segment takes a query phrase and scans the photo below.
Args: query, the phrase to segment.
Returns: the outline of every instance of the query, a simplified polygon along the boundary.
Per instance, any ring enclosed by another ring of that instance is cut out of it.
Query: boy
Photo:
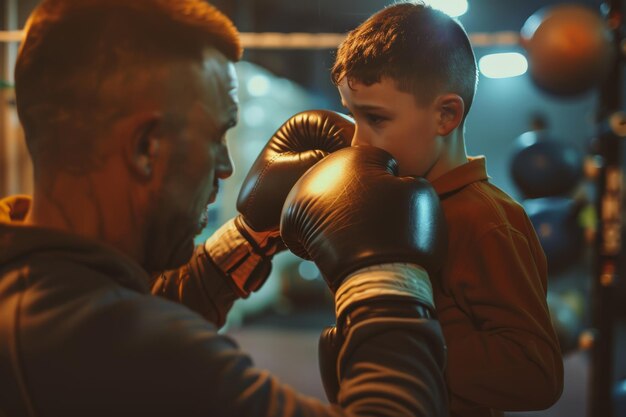
[[[561,395],[563,372],[561,353],[546,305],[546,259],[528,217],[520,205],[488,181],[484,157],[472,158],[466,155],[464,140],[464,123],[471,106],[477,81],[475,58],[466,33],[459,23],[443,13],[419,3],[399,3],[379,11],[349,34],[338,50],[332,74],[344,104],[354,116],[357,123],[352,145],[372,145],[385,149],[398,160],[401,176],[423,176],[431,182],[440,197],[448,225],[448,261],[433,283],[437,310],[448,348],[447,379],[451,416],[503,416],[502,410],[520,410],[541,409],[551,406]]]

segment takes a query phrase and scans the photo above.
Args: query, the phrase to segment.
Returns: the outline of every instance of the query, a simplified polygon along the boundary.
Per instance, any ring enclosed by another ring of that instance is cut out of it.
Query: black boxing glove
[[[447,245],[447,232],[438,197],[425,180],[410,178],[397,178],[397,163],[387,152],[371,147],[355,147],[336,152],[318,164],[304,175],[294,187],[287,198],[282,214],[281,231],[285,244],[298,255],[316,262],[331,289],[335,291],[337,326],[325,329],[319,340],[319,364],[324,388],[331,404],[336,402],[342,376],[342,365],[339,361],[339,353],[351,329],[360,323],[380,323],[379,319],[429,319],[436,315],[428,273],[433,274],[442,266]]]
[[[246,225],[256,232],[278,231],[281,211],[286,197],[294,184],[307,170],[329,154],[350,145],[355,129],[353,120],[343,114],[326,110],[313,110],[300,113],[292,117],[278,129],[268,142],[251,168],[241,187],[237,202],[237,209],[241,214]]]
[[[342,148],[350,145],[354,131],[354,122],[349,118],[339,113],[325,110],[314,110],[297,114],[284,123],[270,139],[250,170],[241,188],[237,203],[240,214],[222,226],[205,244],[206,251],[211,259],[226,276],[226,280],[239,297],[246,297],[261,287],[271,271],[271,257],[279,250],[284,249],[279,232],[280,213],[285,199],[291,188],[304,172],[328,154]]]
[[[359,269],[372,265],[401,262],[419,265],[430,274],[437,271],[442,265],[447,244],[446,239],[447,232],[438,196],[426,180],[409,177],[397,178],[397,163],[389,153],[371,146],[358,146],[337,151],[320,162],[303,176],[294,186],[286,200],[281,219],[281,234],[284,242],[290,250],[300,257],[313,260],[318,266],[330,288],[335,292],[346,276]]]

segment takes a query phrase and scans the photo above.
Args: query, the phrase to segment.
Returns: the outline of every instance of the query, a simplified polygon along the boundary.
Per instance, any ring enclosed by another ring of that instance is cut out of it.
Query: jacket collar
[[[149,292],[150,276],[136,261],[111,246],[98,241],[56,230],[24,225],[23,222],[30,208],[31,198],[27,196],[13,196],[0,200],[0,265],[6,265],[18,261],[25,256],[40,254],[49,254],[58,259],[81,265],[94,270],[107,276],[124,286],[143,293]]]
[[[470,157],[468,162],[449,171],[432,181],[431,183],[440,198],[444,198],[472,183],[489,179],[486,169],[486,162],[485,157]]]

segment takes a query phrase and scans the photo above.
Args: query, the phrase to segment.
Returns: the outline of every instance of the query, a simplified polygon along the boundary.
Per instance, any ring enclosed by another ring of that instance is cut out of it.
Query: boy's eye
[[[373,114],[366,114],[365,116],[369,123],[376,125],[381,123],[387,120],[387,118]]]

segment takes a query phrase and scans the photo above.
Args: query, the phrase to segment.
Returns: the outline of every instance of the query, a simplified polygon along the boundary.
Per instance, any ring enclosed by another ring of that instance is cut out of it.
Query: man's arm
[[[224,324],[228,312],[237,298],[247,298],[251,292],[258,290],[265,281],[271,271],[271,260],[278,244],[277,235],[269,233],[256,233],[252,231],[247,232],[244,225],[235,226],[240,219],[236,218],[229,221],[214,233],[204,244],[197,247],[190,261],[179,269],[165,272],[156,276],[152,285],[152,293],[183,304],[220,328]]]
[[[551,322],[546,301],[545,265],[545,258],[533,253],[525,235],[510,227],[503,225],[490,230],[472,244],[467,253],[459,262],[451,290],[456,302],[474,323],[468,324],[467,320],[460,320],[447,323],[444,331],[448,348],[447,380],[452,393],[467,401],[500,410],[518,410],[543,409],[552,405],[560,396],[563,384],[563,367],[560,349]]]
[[[427,304],[426,310],[432,307],[432,293],[427,285],[414,286],[413,279],[424,282],[429,279],[420,268],[406,267],[408,273],[413,268],[414,274],[407,274],[407,283],[403,285],[398,273],[382,269],[361,275],[363,279],[337,292],[339,310],[352,310],[353,303],[370,312],[361,313],[353,324],[342,323],[338,318],[338,327],[346,331],[337,340],[338,401],[332,405],[302,395],[280,382],[268,372],[255,368],[250,358],[242,352],[230,338],[215,333],[212,328],[198,316],[171,305],[155,304],[149,316],[160,336],[153,337],[160,343],[139,350],[153,352],[147,357],[140,355],[141,360],[159,364],[153,375],[148,375],[137,394],[149,396],[134,399],[125,411],[162,413],[166,410],[175,409],[179,415],[195,415],[269,417],[379,416],[384,417],[447,417],[447,399],[443,370],[445,359],[444,341],[437,321],[423,316],[418,309],[404,308],[403,303],[395,303],[393,308],[375,309],[379,299],[388,300],[390,287],[378,283],[401,283],[394,289],[395,297]],[[277,355],[282,354],[278,345]]]
[[[432,310],[432,296],[425,271],[418,266],[405,266],[401,275],[383,265],[376,271],[356,271],[337,292],[338,329],[342,330],[336,341],[339,353],[336,364],[339,391],[337,403],[332,405],[303,395],[283,384],[268,372],[254,367],[252,360],[228,336],[217,333],[213,325],[178,303],[113,286],[110,291],[103,291],[94,308],[94,298],[82,297],[43,319],[48,323],[64,322],[51,343],[61,343],[63,348],[50,351],[25,330],[30,345],[38,348],[23,350],[31,379],[28,387],[37,410],[45,410],[49,415],[78,416],[293,417],[360,416],[399,417],[447,417],[447,402],[443,369],[445,355],[443,338],[437,321],[426,317],[411,305],[422,305]],[[276,358],[290,354],[277,338],[275,348]],[[380,302],[387,302],[392,295],[397,302],[379,309]],[[347,312],[354,312],[349,321],[341,318]]]

